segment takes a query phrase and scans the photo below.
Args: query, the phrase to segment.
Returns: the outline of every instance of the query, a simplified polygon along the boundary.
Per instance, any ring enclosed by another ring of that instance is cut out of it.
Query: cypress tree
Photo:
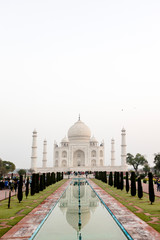
[[[99,180],[101,180],[101,171],[99,171]]]
[[[8,208],[10,208],[11,195],[11,189],[9,192],[8,204]]]
[[[46,186],[45,173],[43,173],[43,189],[47,188],[46,187]]]
[[[119,173],[118,171],[116,175],[118,176],[116,176],[117,182],[117,189],[120,189],[120,184]]]
[[[117,172],[114,172],[114,188],[117,187]]]
[[[39,173],[37,173],[36,176],[36,190],[35,188],[36,193],[39,193]]]
[[[40,191],[43,191],[43,175],[40,175]]]
[[[64,174],[62,171],[62,179],[63,181]]]
[[[53,182],[53,171],[50,176],[50,183],[52,186]]]
[[[49,176],[48,175],[49,173],[47,171],[46,178],[46,184],[47,188],[49,185]]]
[[[95,175],[97,180],[98,178],[99,180],[99,172],[97,171]]]
[[[110,174],[111,175],[110,178],[110,186],[113,186],[113,175],[111,171]]]
[[[18,186],[18,192],[17,197],[19,201],[19,203],[22,201],[23,197],[23,193],[22,189],[23,185],[23,177],[24,176],[20,175],[20,180]]]
[[[99,181],[99,170],[97,173],[97,178]]]
[[[126,191],[128,194],[129,190],[129,185],[128,172],[126,172]]]
[[[121,176],[120,189],[123,190],[124,186],[123,176],[123,172],[121,172]]]
[[[59,172],[57,172],[57,183],[59,180]]]
[[[53,174],[51,172],[50,174],[50,185],[52,185],[53,181],[52,183],[52,178]]]
[[[151,203],[152,204],[155,200],[154,188],[153,183],[153,176],[151,172],[148,173],[149,181],[149,199]]]
[[[99,180],[102,180],[102,173],[103,172],[99,171]]]
[[[36,191],[35,192],[36,182],[36,174],[34,174],[36,173],[32,174],[32,178],[31,187],[31,196],[33,196],[34,195]]]
[[[108,184],[111,186],[111,171],[109,174]]]
[[[29,178],[27,178],[26,187],[26,192],[25,190],[26,199],[29,193]]]
[[[131,195],[134,196],[136,195],[136,185],[135,176],[135,172],[131,172]]]
[[[107,183],[107,175],[105,170],[103,173],[103,182]]]
[[[108,185],[110,185],[110,172],[109,174],[108,181]]]
[[[142,188],[141,179],[142,178],[138,177],[138,197],[141,199],[143,196],[143,192]]]
[[[50,184],[50,173],[51,172],[47,173],[47,182],[46,186],[49,186]]]
[[[54,171],[53,173],[53,184],[55,184],[56,180]]]

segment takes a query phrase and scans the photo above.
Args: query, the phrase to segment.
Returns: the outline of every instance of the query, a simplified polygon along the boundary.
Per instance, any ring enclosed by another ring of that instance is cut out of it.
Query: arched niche
[[[85,165],[85,154],[82,150],[78,150],[74,152],[73,157],[73,163],[74,167],[86,166]]]

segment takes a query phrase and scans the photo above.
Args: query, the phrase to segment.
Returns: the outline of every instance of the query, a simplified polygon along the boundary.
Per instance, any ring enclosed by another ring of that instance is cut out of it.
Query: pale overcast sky
[[[103,0],[49,0],[7,1],[1,0],[0,5],[0,112],[0,158],[14,162],[17,168],[30,168],[31,158],[32,133],[35,127],[38,133],[38,166],[42,166],[43,139],[47,138],[48,148],[48,166],[53,166],[53,145],[55,139],[59,143],[66,134],[69,128],[78,120],[78,114],[81,113],[81,120],[87,124],[98,141],[105,140],[106,165],[110,165],[111,137],[115,138],[116,150],[116,164],[120,165],[121,143],[121,130],[123,126],[126,130],[127,135],[127,151],[133,154],[140,153],[144,155],[152,166],[155,152],[160,152],[160,0],[137,0],[133,1],[123,0],[117,0],[111,1]]]

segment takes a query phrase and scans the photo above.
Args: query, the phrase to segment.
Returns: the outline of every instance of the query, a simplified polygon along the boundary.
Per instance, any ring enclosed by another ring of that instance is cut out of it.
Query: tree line
[[[27,199],[30,190],[30,192],[31,196],[35,195],[35,194],[40,192],[41,191],[42,191],[47,187],[63,179],[63,172],[59,172],[55,173],[54,172],[50,173],[42,173],[44,174],[34,173],[32,174],[31,181],[29,181],[29,177],[28,177],[26,182],[25,183],[25,195]],[[20,178],[18,184],[18,191],[17,196],[19,203],[23,200],[23,175],[20,175]],[[11,194],[11,190],[9,193],[8,206],[8,208],[10,208]]]
[[[113,173],[111,172],[110,171],[109,176],[107,176],[107,172],[103,171],[98,171],[100,172],[95,172],[95,178],[102,181],[102,182],[107,183],[112,187],[122,190],[124,189],[124,180],[126,181],[125,184],[125,188],[127,193],[128,193],[130,189],[131,196],[135,196],[137,191],[137,193],[139,198],[141,199],[143,196],[143,190],[142,186],[141,179],[139,176],[137,180],[138,182],[138,189],[136,189],[136,176],[135,172],[131,172],[130,180],[131,184],[129,184],[129,175],[127,171],[126,173],[125,180],[123,174],[123,172],[115,172]],[[149,199],[151,203],[152,204],[155,200],[154,188],[153,183],[153,176],[151,172],[148,173],[149,181]]]

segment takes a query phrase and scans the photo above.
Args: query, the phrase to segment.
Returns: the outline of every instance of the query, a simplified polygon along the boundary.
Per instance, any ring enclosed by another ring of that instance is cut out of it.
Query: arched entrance
[[[74,152],[73,159],[73,163],[74,167],[86,166],[85,165],[85,154],[82,150],[78,150]]]

